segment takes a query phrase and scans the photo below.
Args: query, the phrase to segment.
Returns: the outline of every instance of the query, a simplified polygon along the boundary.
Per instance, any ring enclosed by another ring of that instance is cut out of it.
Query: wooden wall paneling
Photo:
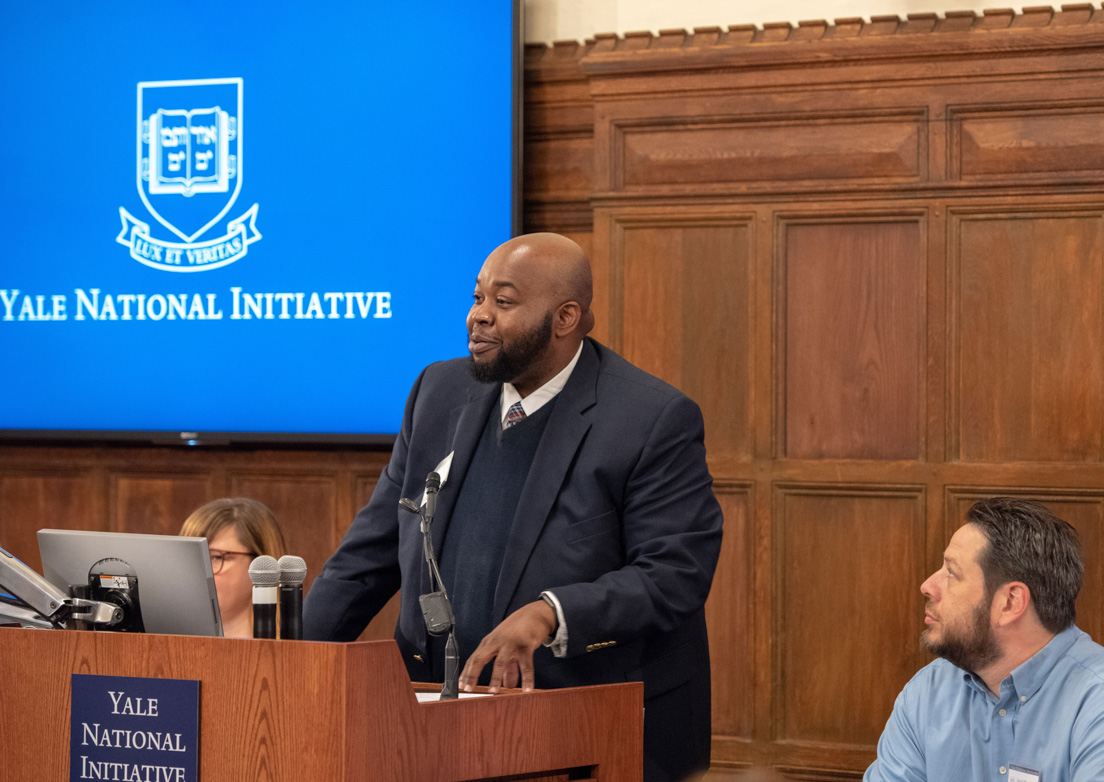
[[[946,201],[934,198],[929,200],[926,213],[927,218],[926,298],[924,305],[926,332],[926,362],[923,369],[927,379],[924,427],[924,458],[928,463],[941,464],[948,458],[948,446],[946,434],[950,412],[949,395],[949,317],[948,292],[949,276],[947,260],[948,232],[948,206]]]
[[[814,746],[829,744],[864,749],[869,759],[897,694],[922,662],[917,639],[922,629],[923,601],[918,588],[923,579],[925,528],[925,486],[864,486],[777,484],[774,491],[774,564],[777,596],[775,606],[775,739]]]
[[[562,233],[577,242],[589,256],[593,251],[593,212],[590,202],[594,172],[594,112],[587,81],[579,66],[587,47],[570,42],[560,42],[550,46],[531,44],[526,46],[525,59],[524,143],[523,154],[523,229],[525,233],[547,231]],[[595,306],[594,311],[596,321],[592,336],[603,342],[609,341],[609,313],[605,307]],[[608,275],[603,273],[606,268],[594,264],[595,303],[608,295]]]
[[[643,191],[669,185],[703,191],[723,190],[733,183],[762,183],[835,181],[912,183],[921,180],[926,171],[926,110],[920,109],[901,111],[879,110],[853,111],[842,114],[804,111],[767,114],[733,120],[724,119],[687,121],[680,118],[615,119],[610,122],[612,167],[611,189],[615,192]]]
[[[178,535],[182,524],[192,511],[215,497],[213,482],[208,474],[144,474],[116,473],[111,476],[112,531],[172,535]]]
[[[775,533],[776,495],[771,470],[760,465],[756,471],[755,497],[760,499],[754,506],[754,556],[755,568],[754,577],[755,611],[754,624],[755,636],[754,699],[755,711],[754,740],[744,747],[734,746],[729,742],[714,740],[715,750],[723,760],[754,762],[765,766],[773,757],[772,752],[776,735],[776,683],[778,640],[775,635],[779,593],[777,586],[776,547],[779,540]]]
[[[950,157],[952,177],[975,182],[1040,179],[1047,181],[1059,173],[1065,176],[1082,173],[1095,178],[1104,177],[1104,102],[1098,99],[1087,103],[1056,102],[1050,105],[1040,102],[1018,106],[955,106],[948,112],[952,127],[953,153]]]
[[[712,684],[712,720],[714,733],[729,738],[749,740],[754,737],[755,714],[754,681],[756,636],[755,625],[755,564],[753,483],[717,482],[713,485],[724,514],[724,534],[719,564],[706,609],[710,640]]]
[[[310,475],[304,469],[292,474],[262,473],[249,472],[231,475],[231,495],[250,497],[262,502],[272,510],[281,526],[290,553],[303,557],[307,562],[308,573],[304,586],[306,591],[334,549],[331,543],[335,520],[337,483],[333,475]]]
[[[586,46],[563,42],[551,46],[527,45],[525,55],[524,145],[523,162],[524,231],[552,231],[568,234],[590,234],[594,220],[589,200],[593,185],[594,165],[593,142],[593,108],[587,81],[580,68],[581,58],[587,50]]]
[[[633,212],[614,216],[611,229],[616,235],[611,264],[616,343],[626,359],[681,389],[701,406],[706,423],[706,444],[711,460],[750,459],[752,448],[750,381],[753,366],[751,278],[751,256],[754,239],[754,216],[745,214],[698,216],[668,212],[644,214]]]
[[[925,294],[926,233],[923,213],[867,214],[860,210],[836,215],[780,215],[777,227],[779,331],[775,341],[784,354],[777,360],[780,457],[793,458],[919,459],[923,454],[926,349]]]
[[[562,131],[558,133],[547,132],[542,134],[532,131],[527,136],[523,176],[525,180],[542,189],[541,195],[547,204],[565,204],[577,201],[588,196],[591,187],[593,150],[592,128],[587,127],[582,131]]]
[[[1085,3],[1072,13],[1039,6],[1009,17],[1007,11],[910,14],[906,20],[884,15],[867,21],[860,18],[837,19],[834,23],[810,21],[799,24],[738,25],[704,36],[684,35],[680,42],[659,46],[656,36],[596,35],[582,66],[596,88],[595,95],[645,90],[637,82],[661,83],[664,98],[694,89],[702,90],[702,74],[708,74],[710,83],[730,87],[749,74],[769,91],[796,78],[845,90],[856,83],[862,88],[893,74],[903,63],[911,80],[937,81],[953,69],[955,74],[1004,81],[1004,76],[1028,73],[1065,73],[1072,79],[1100,68],[1101,11]],[[883,77],[851,81],[853,75]],[[919,59],[927,68],[916,68]]]
[[[41,574],[41,560],[38,547],[37,530],[45,528],[104,530],[107,526],[90,511],[94,506],[95,485],[89,476],[77,470],[55,470],[39,469],[28,473],[0,470],[0,546]]]
[[[1104,213],[1099,205],[1094,208],[1040,204],[1034,207],[955,210],[950,227],[953,362],[952,399],[957,404],[949,437],[958,459],[983,461],[1014,461],[1099,462],[1104,454]]]
[[[1007,486],[952,486],[947,488],[942,529],[945,547],[956,530],[965,523],[967,510],[975,501],[996,496],[1009,496],[1041,502],[1056,515],[1070,523],[1077,531],[1080,537],[1085,561],[1085,575],[1082,589],[1077,599],[1077,625],[1099,643],[1104,643],[1104,489],[1068,489],[1044,487],[1015,487]]]

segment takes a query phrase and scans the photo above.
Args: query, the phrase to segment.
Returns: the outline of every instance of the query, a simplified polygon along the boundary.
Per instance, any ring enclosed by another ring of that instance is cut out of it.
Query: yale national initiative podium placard
[[[199,766],[199,681],[72,674],[71,684],[70,782],[89,780],[109,780],[113,782],[197,782]]]

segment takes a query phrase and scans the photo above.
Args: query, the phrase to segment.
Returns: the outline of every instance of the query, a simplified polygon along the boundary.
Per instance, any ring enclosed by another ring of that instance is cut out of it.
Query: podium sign
[[[120,780],[124,782],[197,782],[199,766],[199,681],[81,674],[71,674],[70,782],[84,782],[88,780]]]
[[[528,782],[639,782],[642,776],[643,686],[636,682],[420,703],[417,694],[440,686],[411,684],[395,641],[337,643],[100,632],[0,629],[0,780],[88,780],[175,782],[195,779],[196,757],[203,782],[303,782],[488,782],[505,778]],[[165,722],[178,715],[188,724]]]

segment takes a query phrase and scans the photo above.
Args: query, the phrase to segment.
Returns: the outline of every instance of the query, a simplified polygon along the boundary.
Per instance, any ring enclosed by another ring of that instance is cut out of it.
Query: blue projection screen
[[[408,388],[426,363],[466,353],[465,318],[477,269],[491,249],[512,235],[515,216],[518,39],[515,0],[376,4],[359,2],[145,3],[0,3],[0,178],[0,436],[379,442],[397,433]]]

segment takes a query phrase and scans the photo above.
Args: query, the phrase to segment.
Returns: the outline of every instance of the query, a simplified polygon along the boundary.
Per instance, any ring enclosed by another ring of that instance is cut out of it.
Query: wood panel
[[[194,510],[215,497],[210,475],[162,475],[156,476],[119,474],[112,476],[113,490],[112,530],[122,532],[177,535],[184,521]]]
[[[925,527],[924,490],[920,487],[852,487],[779,484],[775,490],[775,575],[777,587],[775,698],[777,739],[796,742],[823,742],[874,747],[896,695],[922,662],[917,645],[922,626],[923,601],[918,588],[922,580]]]
[[[274,475],[244,474],[231,476],[231,491],[234,496],[246,496],[259,500],[269,507],[281,522],[289,551],[306,559],[308,574],[303,586],[306,591],[334,548],[331,536],[335,525],[336,483],[331,476]]]
[[[1070,174],[1079,172],[1096,173],[1104,172],[1104,104],[1088,105],[1031,106],[1018,109],[988,107],[956,108],[951,112],[955,147],[951,151],[952,175],[967,180],[981,181],[999,177],[1053,177],[1055,173]]]
[[[781,334],[775,340],[783,354],[777,363],[784,374],[779,386],[782,455],[793,458],[915,459],[921,457],[925,367],[924,344],[924,226],[919,218],[888,217],[878,220],[851,215],[806,222],[796,218],[782,218],[779,229]]]
[[[1104,222],[1099,209],[1088,213],[1026,210],[1000,213],[956,214],[951,223],[951,260],[954,307],[953,333],[956,419],[951,436],[958,440],[957,454],[964,460],[997,461],[1101,461],[1104,432]]]
[[[630,361],[681,389],[700,404],[707,423],[706,442],[709,452],[719,458],[749,458],[751,444],[750,399],[746,391],[751,369],[749,263],[754,232],[748,216],[685,221],[636,219],[615,222],[617,248],[610,264],[615,322],[621,322],[612,339]]]
[[[594,107],[589,95],[589,86],[580,67],[580,58],[588,49],[571,42],[561,42],[551,47],[527,46],[525,62],[525,143],[523,155],[523,222],[526,232],[551,231],[567,234],[590,234],[593,229],[593,217],[589,200],[592,189],[595,163],[594,150]]]
[[[754,610],[754,552],[752,486],[748,484],[717,484],[715,490],[724,514],[725,528],[717,574],[705,609],[710,636],[712,687],[712,719],[714,732],[741,739],[753,739],[754,717],[754,666],[750,664],[754,657],[754,636],[746,630],[753,625]]]
[[[92,513],[95,481],[92,475],[78,471],[6,472],[0,468],[0,545],[41,574],[41,566],[36,533],[39,528],[106,530],[106,525]]]
[[[592,179],[593,141],[589,127],[586,133],[580,134],[563,133],[553,136],[531,138],[526,148],[524,177],[531,182],[542,176],[543,196],[550,202],[564,202],[577,199],[581,195],[589,194]]]
[[[758,117],[740,122],[677,124],[668,119],[655,122],[612,122],[612,152],[617,158],[611,190],[630,190],[668,184],[703,186],[707,188],[734,182],[759,182],[837,180],[847,179],[910,181],[918,180],[926,169],[924,115],[884,116],[810,116],[806,114]]]

